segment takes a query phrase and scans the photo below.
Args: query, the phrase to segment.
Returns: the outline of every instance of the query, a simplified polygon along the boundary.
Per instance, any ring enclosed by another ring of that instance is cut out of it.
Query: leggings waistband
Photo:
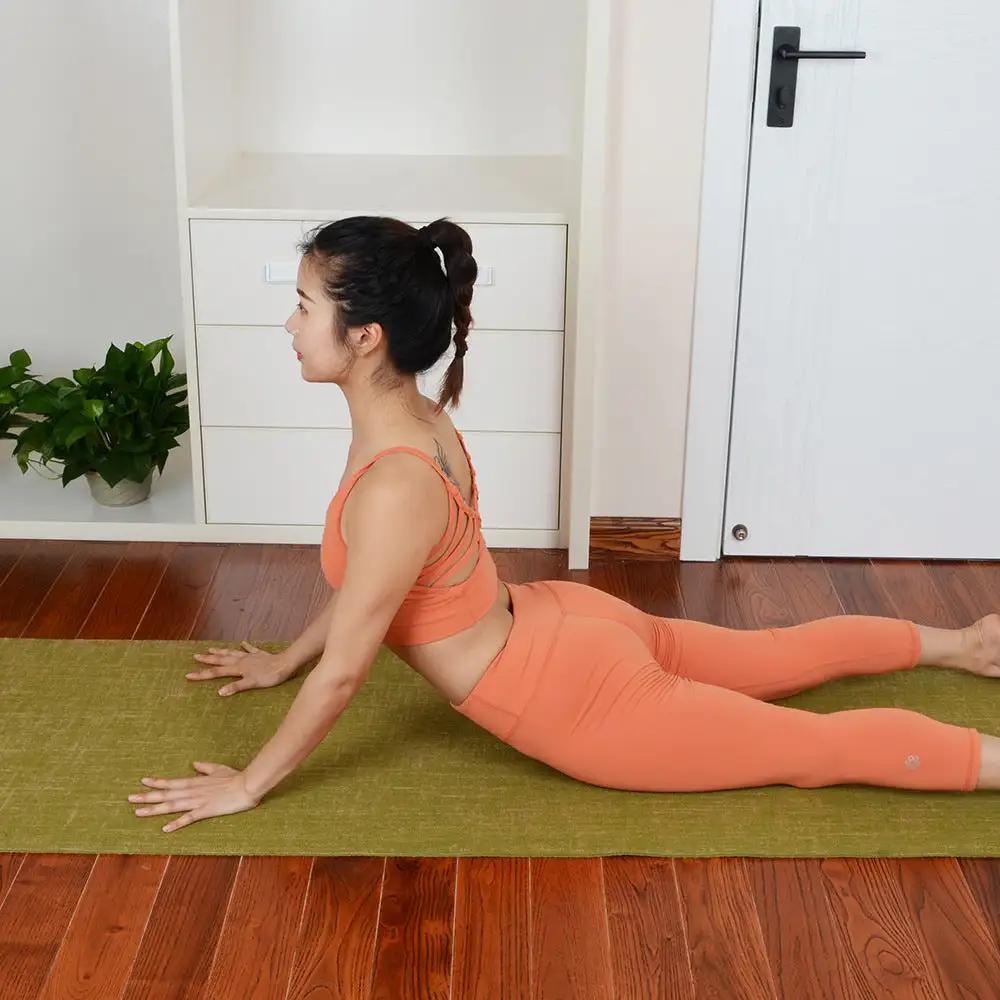
[[[524,583],[506,583],[511,595],[513,624],[506,643],[489,665],[476,685],[461,703],[450,703],[452,707],[501,739],[506,739],[517,723],[533,694],[564,619],[563,608],[543,580]]]

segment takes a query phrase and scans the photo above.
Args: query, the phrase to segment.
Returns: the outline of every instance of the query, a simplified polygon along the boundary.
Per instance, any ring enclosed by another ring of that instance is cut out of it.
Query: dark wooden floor
[[[472,998],[735,998],[1000,997],[1000,864],[992,859],[664,859],[637,857],[578,859],[171,857],[0,854],[0,998],[35,998],[287,997]],[[60,638],[293,639],[326,600],[317,547],[0,540],[0,636]],[[589,570],[566,572],[566,550],[494,550],[503,580],[574,579],[605,589],[655,614],[698,619],[736,628],[774,627],[841,613],[890,615],[940,627],[960,627],[1000,607],[1000,563],[731,559],[714,564],[595,559]]]

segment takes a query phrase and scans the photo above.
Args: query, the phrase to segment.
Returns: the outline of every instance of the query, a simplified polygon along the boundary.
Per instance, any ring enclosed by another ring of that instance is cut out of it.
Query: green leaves
[[[174,362],[168,344],[172,336],[146,343],[128,343],[123,350],[112,344],[101,367],[77,368],[71,380],[60,376],[44,384],[26,374],[32,359],[24,349],[11,353],[9,366],[0,367],[0,438],[18,441],[12,453],[23,473],[27,471],[32,453],[41,456],[42,466],[52,461],[63,462],[62,485],[88,472],[97,472],[112,487],[124,478],[142,483],[155,464],[162,474],[169,450],[178,446],[177,437],[189,429],[185,373],[173,374]],[[152,364],[159,354],[159,370]],[[19,434],[11,433],[12,427],[21,429]]]

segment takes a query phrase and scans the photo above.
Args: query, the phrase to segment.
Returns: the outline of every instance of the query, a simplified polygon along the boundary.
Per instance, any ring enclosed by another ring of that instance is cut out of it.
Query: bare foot
[[[971,673],[986,677],[1000,677],[1000,613],[991,613],[978,620],[966,630],[968,639],[967,652],[961,669]]]

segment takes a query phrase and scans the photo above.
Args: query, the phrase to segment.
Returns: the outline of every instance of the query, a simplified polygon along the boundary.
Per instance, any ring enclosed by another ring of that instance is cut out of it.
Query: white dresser
[[[296,305],[297,243],[308,230],[326,220],[189,219],[198,394],[206,524],[320,525],[344,469],[351,435],[348,406],[338,385],[305,382],[284,324]],[[559,530],[567,226],[555,224],[467,224],[452,218],[470,233],[479,272],[471,306],[474,321],[465,358],[465,378],[459,406],[448,411],[469,447],[476,470],[484,529]],[[454,351],[453,345],[433,368],[417,376],[419,389],[433,400]],[[419,226],[430,220],[404,220]]]

